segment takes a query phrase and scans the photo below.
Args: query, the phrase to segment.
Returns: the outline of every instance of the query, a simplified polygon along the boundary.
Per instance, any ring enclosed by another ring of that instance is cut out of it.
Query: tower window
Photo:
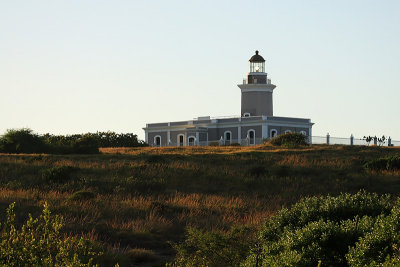
[[[272,129],[270,132],[270,137],[272,138],[277,136],[277,130],[276,129]]]

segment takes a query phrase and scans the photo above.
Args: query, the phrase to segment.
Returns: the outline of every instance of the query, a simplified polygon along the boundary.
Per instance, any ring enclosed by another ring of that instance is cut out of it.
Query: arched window
[[[291,133],[291,130],[285,130],[285,134],[290,133]]]
[[[232,132],[230,131],[225,131],[224,133],[224,137],[225,145],[230,145],[232,141]]]
[[[242,115],[245,117],[250,117],[251,114],[247,112]]]
[[[248,129],[247,136],[249,144],[250,145],[255,145],[255,131],[254,129],[250,129],[249,131]]]
[[[188,139],[188,145],[191,146],[195,146],[195,142],[196,138],[194,136],[190,136]]]
[[[307,135],[306,131],[301,131],[299,132],[305,136],[307,136]]]
[[[161,146],[161,137],[162,136],[158,135],[154,137],[154,146],[159,147]]]
[[[277,136],[278,132],[276,129],[271,129],[270,132],[270,137],[273,138]]]
[[[183,134],[179,134],[177,137],[177,146],[184,146],[184,136]]]

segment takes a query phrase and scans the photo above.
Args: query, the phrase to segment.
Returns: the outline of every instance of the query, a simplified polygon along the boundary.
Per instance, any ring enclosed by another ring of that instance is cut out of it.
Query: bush
[[[396,156],[391,156],[372,160],[364,164],[364,168],[368,170],[373,170],[377,171],[382,170],[399,170],[400,168],[400,156],[398,155],[394,155]]]
[[[209,146],[214,146],[212,147],[219,146],[219,142],[211,142],[210,141]]]
[[[218,232],[214,233],[210,232],[204,232],[195,228],[188,228],[185,241],[183,243],[173,246],[177,251],[176,261],[171,266],[238,266],[248,253],[252,238],[252,232],[250,228],[246,227],[233,227],[226,233]]]
[[[0,139],[0,152],[9,153],[45,153],[49,150],[43,138],[36,134],[29,128],[23,128],[21,129],[9,129]]]
[[[307,146],[308,144],[307,140],[307,136],[304,135],[300,133],[292,132],[294,133],[287,133],[279,135],[276,137],[272,138],[269,142],[273,145],[277,146],[281,146],[290,148],[292,147]]]
[[[317,266],[319,262],[328,266],[345,266],[351,263],[347,259],[351,256],[347,256],[350,247],[358,246],[357,241],[375,230],[376,224],[383,218],[390,215],[393,206],[388,196],[379,197],[375,194],[369,194],[362,191],[354,195],[344,194],[337,197],[307,198],[294,205],[290,210],[282,209],[278,214],[267,221],[260,233],[259,245],[253,249],[246,261],[246,266]],[[390,251],[384,250],[381,243],[377,247],[386,257]],[[383,242],[389,242],[385,238]]]
[[[75,168],[71,166],[56,166],[58,167],[53,167],[42,171],[42,178],[47,182],[60,183],[64,183],[71,179],[71,174],[76,171],[76,168]]]
[[[62,217],[56,216],[51,216],[47,204],[45,204],[42,215],[34,220],[30,214],[28,219],[21,229],[17,229],[15,225],[15,216],[14,209],[15,203],[12,203],[7,210],[7,216],[5,222],[1,224],[0,239],[0,261],[2,265],[9,266],[92,266],[93,257],[101,254],[94,251],[90,244],[82,238],[69,237],[65,237],[61,234],[61,230],[64,225]]]
[[[72,153],[81,154],[95,154],[99,153],[99,143],[98,139],[92,136],[88,135],[85,135],[74,142],[73,141],[72,148]]]

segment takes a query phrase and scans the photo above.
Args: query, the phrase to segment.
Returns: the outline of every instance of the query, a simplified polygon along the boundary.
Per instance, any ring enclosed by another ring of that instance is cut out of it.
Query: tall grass
[[[192,227],[211,232],[226,232],[233,226],[246,225],[256,232],[265,220],[283,206],[290,206],[302,197],[328,194],[337,195],[341,192],[356,192],[360,189],[381,193],[392,193],[395,197],[400,191],[400,177],[398,171],[368,171],[362,167],[367,161],[380,157],[392,156],[399,152],[399,148],[367,147],[319,146],[290,149],[267,145],[251,147],[127,148],[102,148],[100,155],[86,155],[0,154],[0,211],[15,201],[18,220],[23,221],[29,213],[38,215],[45,200],[54,214],[62,215],[65,219],[65,232],[72,235],[82,235],[100,244],[108,250],[97,262],[101,265],[110,265],[119,262],[121,266],[128,266],[139,258],[149,260],[148,264],[161,264],[172,259],[175,253],[169,242],[181,242],[187,228]],[[62,179],[57,179],[57,168],[67,166],[73,171]],[[90,192],[91,197],[87,199],[70,197],[77,192]],[[52,173],[51,179],[46,179],[45,173]],[[153,256],[145,257],[139,253],[148,255],[151,251]]]

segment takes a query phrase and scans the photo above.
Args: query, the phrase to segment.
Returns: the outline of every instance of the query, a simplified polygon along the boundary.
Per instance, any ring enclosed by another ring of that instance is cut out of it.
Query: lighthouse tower
[[[237,86],[241,89],[241,116],[273,116],[273,91],[276,86],[272,84],[270,78],[269,80],[265,71],[265,61],[263,57],[259,55],[259,51],[255,51],[255,55],[252,56],[249,61],[250,63],[250,71],[247,75],[247,81],[245,80],[242,82],[244,83]]]

